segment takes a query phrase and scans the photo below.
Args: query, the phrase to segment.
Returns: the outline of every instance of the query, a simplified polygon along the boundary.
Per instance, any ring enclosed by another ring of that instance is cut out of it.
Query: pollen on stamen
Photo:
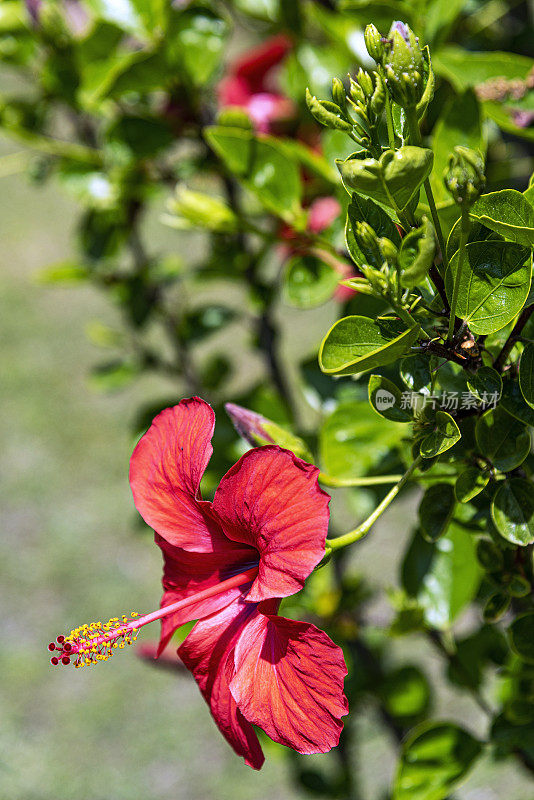
[[[122,615],[122,621],[118,617],[110,618],[107,623],[97,622],[82,625],[74,629],[66,636],[61,635],[56,638],[56,643],[52,642],[48,645],[48,651],[56,653],[50,659],[50,663],[55,666],[59,664],[66,665],[73,664],[77,668],[107,660],[112,657],[114,649],[118,648],[123,649],[135,641],[139,630],[133,627],[134,620],[139,617],[139,612],[132,612],[130,616]]]

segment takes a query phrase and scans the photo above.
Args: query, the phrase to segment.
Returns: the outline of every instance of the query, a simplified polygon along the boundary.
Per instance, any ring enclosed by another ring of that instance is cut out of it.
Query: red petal
[[[192,553],[171,545],[156,534],[156,542],[163,551],[164,563],[163,582],[164,592],[161,602],[161,608],[215,585],[228,578],[247,569],[258,562],[257,551],[226,539],[224,549],[209,553]],[[245,586],[235,587],[219,594],[192,604],[162,619],[161,635],[158,654],[162,652],[177,628],[189,621],[206,617],[222,609],[249,589],[253,581],[249,581]]]
[[[216,614],[196,624],[179,649],[178,654],[188,668],[193,674],[219,728],[236,753],[244,758],[246,763],[255,769],[260,769],[264,761],[264,757],[256,735],[251,724],[244,718],[237,706],[228,686],[228,674],[233,668],[233,649],[235,641],[244,622],[253,614],[257,613],[255,605],[235,602]]]
[[[146,523],[172,544],[193,551],[201,552],[210,551],[214,548],[214,541],[222,538],[221,532],[205,511],[198,495],[201,478],[212,454],[211,438],[213,433],[215,419],[213,411],[209,405],[198,397],[180,401],[176,407],[166,409],[157,416],[149,429],[136,446],[130,461],[130,483],[136,507]]]
[[[266,76],[269,71],[283,60],[292,47],[292,41],[284,35],[280,34],[269,39],[258,46],[247,51],[235,62],[231,70],[233,74],[246,79],[253,90],[257,91],[263,88]]]
[[[328,505],[330,498],[317,484],[318,469],[296,457],[293,453],[276,446],[265,446],[248,452],[223,476],[212,505],[221,520],[225,534],[230,538],[257,548],[260,554],[259,573],[246,600],[253,601],[284,597],[297,592],[303,587],[305,580],[324,555],[329,516]]]
[[[301,753],[315,753],[326,752],[337,745],[343,725],[340,718],[348,713],[347,701],[343,691],[343,682],[347,672],[342,651],[324,632],[310,624],[259,613],[248,621],[235,647],[234,658],[236,672],[230,683],[230,690],[243,714],[248,721],[261,727],[272,739]]]

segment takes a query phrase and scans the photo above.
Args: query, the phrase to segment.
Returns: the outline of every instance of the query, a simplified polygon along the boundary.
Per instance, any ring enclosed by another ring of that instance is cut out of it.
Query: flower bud
[[[325,101],[319,101],[314,95],[313,97],[307,88],[306,93],[306,102],[309,110],[316,120],[323,125],[328,128],[346,131],[351,131],[354,126],[343,118],[343,111],[336,103]]]
[[[366,103],[366,98],[362,88],[351,76],[350,78],[350,96],[353,101],[357,104],[362,104],[364,107]]]
[[[375,86],[370,102],[371,111],[377,116],[381,114],[385,106],[386,88],[383,79],[379,74],[374,72]]]
[[[485,186],[484,163],[480,153],[469,148],[461,146],[456,146],[449,159],[449,164],[444,174],[444,180],[445,186],[457,204],[468,208],[472,206],[481,194]]]
[[[374,90],[373,82],[371,77],[369,73],[360,68],[357,75],[357,82],[361,87],[364,93],[367,98],[371,97]]]
[[[334,77],[332,81],[332,96],[335,103],[342,109],[346,108],[346,93],[344,85],[342,81],[338,77]]]
[[[357,242],[360,247],[366,254],[368,259],[380,264],[383,260],[378,238],[374,230],[367,222],[360,221],[355,223],[354,228],[354,234]],[[372,258],[368,258],[371,254]]]
[[[377,63],[380,63],[384,54],[384,46],[381,35],[377,28],[372,23],[366,26],[364,33],[364,38],[366,47],[369,54]]]
[[[378,244],[384,260],[388,262],[395,262],[397,258],[398,253],[398,249],[391,240],[385,237],[378,238]]]
[[[401,22],[394,22],[389,32],[389,40],[383,62],[387,85],[393,100],[404,108],[415,107],[422,97],[425,87],[425,64],[424,57],[417,38],[409,26]]]

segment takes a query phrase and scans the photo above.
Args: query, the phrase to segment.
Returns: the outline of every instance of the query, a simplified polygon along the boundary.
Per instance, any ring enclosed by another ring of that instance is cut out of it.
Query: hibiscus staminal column
[[[164,618],[198,602],[220,594],[254,580],[258,573],[258,567],[254,566],[204,590],[191,595],[143,616],[139,616],[138,612],[132,612],[129,617],[123,615],[121,620],[117,617],[111,618],[107,623],[97,622],[82,625],[74,629],[66,636],[61,635],[48,645],[48,650],[53,654],[50,661],[53,666],[73,664],[77,668],[107,660],[112,656],[115,649],[123,649],[134,642],[141,627],[157,620]]]

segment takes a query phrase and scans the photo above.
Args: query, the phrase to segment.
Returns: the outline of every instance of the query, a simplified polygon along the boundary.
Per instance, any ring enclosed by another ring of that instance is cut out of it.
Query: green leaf
[[[522,395],[530,407],[534,408],[534,343],[527,343],[521,356],[519,368],[519,383]]]
[[[79,283],[88,279],[90,275],[88,269],[74,262],[62,262],[40,269],[36,274],[36,281],[42,284],[68,284],[70,285]]]
[[[413,230],[404,237],[399,253],[399,264],[401,268],[401,283],[403,287],[412,288],[423,283],[433,262],[437,244],[435,230],[428,218],[424,216],[420,227]]]
[[[465,0],[431,0],[424,15],[425,33],[423,40],[434,45],[439,41],[446,39],[451,27],[456,19],[465,7]]]
[[[398,668],[386,676],[381,685],[380,690],[382,701],[386,709],[393,717],[409,724],[415,718],[420,717],[426,713],[430,705],[431,695],[430,685],[423,672],[415,666],[409,665]]]
[[[315,256],[309,255],[298,255],[291,258],[287,264],[284,276],[283,289],[284,298],[289,304],[299,308],[311,308],[323,304],[331,298],[340,280],[340,275],[330,266]]]
[[[402,394],[396,385],[388,379],[379,375],[371,375],[368,386],[368,394],[370,404],[379,415],[391,421],[405,423],[413,421],[413,415],[403,407]]]
[[[404,358],[400,363],[400,375],[407,388],[414,392],[419,392],[426,389],[429,389],[432,378],[430,370],[430,356],[426,355],[414,355]]]
[[[325,420],[321,428],[319,436],[320,457],[323,470],[330,476],[345,479],[364,476],[379,463],[391,456],[391,450],[397,447],[406,430],[401,425],[380,419],[366,401],[343,401]]]
[[[505,189],[483,195],[477,200],[470,210],[470,216],[481,222],[484,226],[501,235],[508,240],[529,247],[534,247],[534,209],[522,193],[514,189]]]
[[[482,744],[464,729],[451,723],[430,722],[416,728],[403,744],[393,790],[392,800],[444,800],[469,772],[482,750]]]
[[[418,510],[421,532],[424,538],[430,542],[435,542],[446,533],[448,527],[455,509],[456,503],[453,485],[445,483],[439,483],[431,486],[425,491]]]
[[[521,659],[530,663],[534,663],[534,613],[530,612],[520,616],[512,623],[508,629],[508,633],[512,649]]]
[[[523,462],[529,453],[531,444],[530,434],[526,427],[500,407],[486,411],[477,421],[475,429],[476,441],[481,453],[491,461],[497,470],[504,472],[512,471]]]
[[[132,383],[135,378],[140,374],[141,369],[139,364],[124,360],[117,359],[99,365],[92,370],[89,381],[93,389],[100,392],[111,392],[120,390]]]
[[[200,341],[215,333],[235,319],[237,315],[236,311],[228,307],[217,304],[211,304],[189,310],[180,321],[182,336],[192,342]]]
[[[483,491],[490,479],[490,474],[475,467],[469,467],[458,475],[455,485],[455,495],[457,500],[462,503],[467,503]]]
[[[462,94],[453,97],[438,120],[435,127],[432,142],[434,153],[434,165],[430,180],[436,202],[450,204],[451,198],[444,185],[443,175],[448,165],[450,156],[455,146],[459,145],[484,152],[485,144],[483,136],[480,106],[475,94],[472,90],[468,90]]]
[[[503,592],[496,592],[488,598],[483,609],[483,618],[485,622],[494,623],[501,619],[507,611],[511,603],[511,599],[509,595]]]
[[[247,188],[255,194],[264,206],[278,216],[293,223],[301,211],[300,203],[301,187],[299,168],[295,160],[277,139],[267,136],[256,136],[250,131],[234,128],[213,127],[205,129],[205,137],[212,148],[223,161],[228,169],[239,177]]]
[[[458,296],[457,315],[465,320],[474,334],[486,334],[498,331],[511,321],[523,307],[529,293],[531,276],[531,263],[525,263],[529,257],[529,251],[524,247],[514,243],[493,241],[467,243]],[[451,300],[453,289],[453,278],[458,267],[458,252],[452,258],[445,278],[447,295]]]
[[[354,374],[391,363],[406,353],[417,338],[420,330],[419,325],[405,330],[397,320],[381,319],[374,320],[361,316],[349,316],[337,321],[328,332],[322,342],[319,353],[319,364],[322,371],[331,374]]]
[[[405,146],[394,152],[390,150],[384,152],[379,160],[364,157],[360,154],[355,154],[344,161],[336,161],[346,189],[351,194],[353,190],[395,209],[404,209],[432,170],[433,152],[429,149],[411,146]]]
[[[351,201],[348,206],[345,233],[347,248],[352,258],[359,268],[363,263],[380,269],[383,263],[378,263],[373,250],[368,250],[359,245],[354,235],[354,227],[357,222],[367,222],[375,232],[379,238],[385,237],[391,240],[399,248],[401,244],[401,238],[397,228],[388,213],[370,198],[353,193]]]
[[[439,74],[445,77],[460,91],[476,86],[490,79],[503,77],[508,80],[518,78],[524,80],[534,64],[534,60],[530,58],[516,54],[498,51],[484,52],[477,52],[450,45],[440,48],[438,52],[433,53],[432,59],[434,70]]]
[[[534,426],[534,410],[526,403],[517,380],[513,378],[505,378],[503,381],[503,391],[500,406],[516,419],[527,425]]]
[[[448,450],[461,439],[461,433],[455,421],[451,415],[443,411],[437,411],[435,417],[434,430],[426,435],[420,445],[420,453],[423,458],[432,458]]]
[[[467,385],[470,392],[483,403],[487,403],[491,402],[496,405],[502,394],[502,379],[499,373],[491,367],[484,366],[479,368],[475,374],[467,376]]]
[[[226,37],[229,31],[229,26],[225,20],[207,7],[193,7],[184,10],[179,13],[173,13],[165,37],[165,49],[169,67],[184,69],[193,85],[200,86],[206,84],[220,63],[224,50]]]
[[[424,617],[427,624],[441,630],[449,628],[461,612],[475,597],[481,580],[482,572],[475,556],[475,546],[474,537],[465,531],[453,521],[449,525],[447,533],[434,543],[427,542],[417,530],[402,562],[402,584],[409,595],[417,599],[424,611]]]
[[[520,478],[513,478],[501,484],[493,499],[491,509],[492,518],[499,533],[508,541],[520,546],[524,546],[534,542],[534,499],[533,486],[530,482]]]

